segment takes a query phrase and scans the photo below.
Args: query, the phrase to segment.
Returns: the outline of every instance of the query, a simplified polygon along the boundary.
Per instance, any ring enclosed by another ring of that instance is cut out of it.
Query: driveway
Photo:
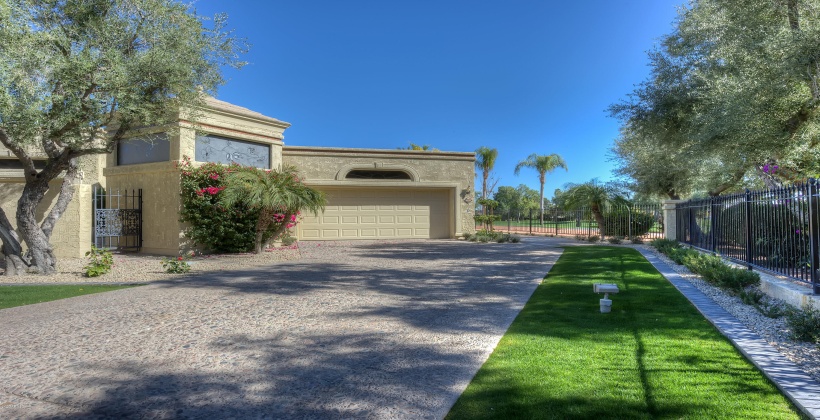
[[[0,418],[106,417],[157,418],[440,418],[448,411],[562,251],[543,238],[525,238],[522,244],[478,244],[453,241],[302,243],[303,259],[261,268],[193,275],[136,288],[9,309],[0,311]]]

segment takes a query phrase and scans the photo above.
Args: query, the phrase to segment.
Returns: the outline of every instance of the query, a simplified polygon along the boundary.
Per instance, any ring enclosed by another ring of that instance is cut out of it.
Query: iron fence
[[[768,271],[812,284],[815,295],[820,293],[818,281],[818,247],[820,220],[820,212],[818,196],[818,182],[811,178],[807,183],[786,187],[755,191],[748,190],[744,193],[688,201],[676,205],[676,236],[679,241],[709,252],[713,252],[745,265]]]
[[[537,210],[531,210],[527,212],[514,211],[498,212],[499,218],[494,224],[493,229],[504,232],[537,235],[576,236],[588,237],[593,236],[617,236],[627,238],[639,237],[647,239],[660,238],[664,236],[664,224],[661,206],[657,205],[606,206],[597,217],[590,208],[583,208],[572,210],[567,210],[555,208],[545,210],[543,214]],[[476,229],[487,229],[483,224],[477,223]]]
[[[93,245],[101,249],[114,249],[134,251],[139,251],[142,244],[142,190],[107,192],[102,188],[95,186],[93,198],[94,224]]]

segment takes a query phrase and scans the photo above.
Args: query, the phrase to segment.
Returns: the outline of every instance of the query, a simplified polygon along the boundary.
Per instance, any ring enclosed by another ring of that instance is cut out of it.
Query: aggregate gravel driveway
[[[250,269],[183,277],[136,288],[14,308],[0,311],[0,418],[350,418],[441,418],[463,390],[561,252],[541,238],[525,238],[522,244],[479,244],[451,241],[307,243],[302,247],[303,259]]]

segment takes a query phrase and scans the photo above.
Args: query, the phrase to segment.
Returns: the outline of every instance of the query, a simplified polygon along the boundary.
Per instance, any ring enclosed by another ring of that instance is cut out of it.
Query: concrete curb
[[[820,418],[820,384],[804,372],[770,345],[757,334],[746,327],[732,315],[695,287],[649,251],[637,248],[640,253],[672,284],[724,335],[728,338],[741,353],[756,366],[804,413],[814,419]]]

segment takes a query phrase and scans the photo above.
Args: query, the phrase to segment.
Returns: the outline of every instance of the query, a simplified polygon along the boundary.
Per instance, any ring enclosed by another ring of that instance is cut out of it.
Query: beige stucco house
[[[142,252],[175,256],[187,247],[178,213],[180,207],[178,162],[186,156],[197,162],[236,162],[267,169],[290,165],[296,166],[307,184],[327,193],[328,205],[324,213],[317,216],[305,215],[294,232],[300,240],[339,240],[417,238],[452,238],[474,230],[473,212],[474,186],[474,154],[470,152],[439,152],[377,149],[360,149],[284,146],[284,132],[291,124],[215,99],[209,99],[193,124],[184,113],[175,124],[136,131],[110,155],[89,157],[82,162],[83,175],[75,187],[75,197],[64,216],[57,224],[52,241],[59,256],[80,257],[91,247],[94,224],[91,189],[98,184],[109,191],[142,189]],[[16,202],[22,188],[22,172],[11,153],[0,149],[0,204],[10,218],[14,217]]]

